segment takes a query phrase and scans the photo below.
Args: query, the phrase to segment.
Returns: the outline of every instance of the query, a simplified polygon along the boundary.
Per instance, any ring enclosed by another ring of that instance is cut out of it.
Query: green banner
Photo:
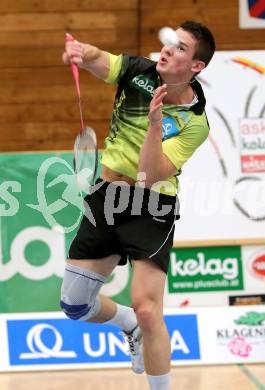
[[[238,245],[233,247],[211,247],[180,249],[172,249],[170,256],[170,264],[168,276],[168,287],[169,293],[184,292],[211,292],[233,290],[243,290],[244,286],[243,281],[243,277],[241,249]]]
[[[59,307],[60,289],[63,275],[65,259],[71,242],[76,233],[83,211],[83,195],[78,189],[75,175],[72,168],[72,153],[16,153],[0,155],[0,313],[17,312],[58,311]],[[117,268],[104,287],[109,295],[119,302],[125,304],[130,304],[130,270],[127,266]]]

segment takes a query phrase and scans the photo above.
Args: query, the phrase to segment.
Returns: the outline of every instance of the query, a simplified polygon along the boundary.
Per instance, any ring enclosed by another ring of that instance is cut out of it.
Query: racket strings
[[[98,155],[96,136],[93,129],[87,127],[84,131],[80,133],[76,140],[74,147],[74,168],[77,175],[78,184],[82,189],[86,190],[91,187],[94,183],[97,175]]]

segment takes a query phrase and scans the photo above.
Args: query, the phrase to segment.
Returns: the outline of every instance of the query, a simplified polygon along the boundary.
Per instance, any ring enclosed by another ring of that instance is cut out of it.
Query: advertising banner
[[[32,313],[16,315],[1,315],[2,320],[5,324],[6,333],[1,332],[1,339],[7,338],[6,346],[2,351],[2,359],[0,363],[0,370],[25,370],[81,368],[126,367],[130,366],[130,358],[127,346],[124,342],[119,329],[111,325],[90,324],[83,322],[66,319],[63,314],[54,312],[55,313]],[[196,314],[181,313],[176,317],[172,312],[165,317],[171,340],[172,361],[200,361],[200,353],[197,318]]]
[[[0,355],[0,371],[43,370],[119,367],[130,367],[130,361],[127,347],[124,343],[119,329],[111,325],[93,324],[66,319],[63,314],[55,313],[0,314],[0,336],[2,344]],[[171,340],[172,365],[265,362],[265,308],[261,306],[242,307],[201,308],[170,310],[165,311],[165,319]]]
[[[13,153],[0,155],[0,313],[46,311],[59,311],[60,290],[64,269],[64,265],[70,244],[76,233],[83,211],[83,194],[79,192],[72,166],[72,153]],[[114,297],[117,301],[125,304],[129,304],[129,289],[130,271],[128,266],[117,268],[102,290],[107,295]]]
[[[248,118],[244,119],[240,119],[239,129],[241,130],[239,134],[241,143],[241,171],[244,173],[252,173],[265,172],[265,152],[264,154],[265,146],[265,118]]]
[[[241,290],[244,288],[243,279],[241,251],[241,247],[205,247],[201,248],[180,248],[172,250],[170,256],[170,268],[168,276],[168,287],[170,293],[179,292],[205,292],[233,290]]]
[[[164,299],[166,307],[193,306],[223,306],[228,305],[231,300],[231,296],[238,297],[251,294],[264,294],[265,278],[265,246],[224,246],[222,247],[175,248],[173,248],[170,254],[170,263],[165,294]],[[261,295],[259,301],[263,302]]]
[[[207,360],[211,360],[217,363],[223,363],[232,362],[236,363],[265,361],[265,310],[264,306],[242,306],[240,307],[233,307],[233,310],[228,310],[231,308],[218,309],[212,309],[211,314],[208,310],[204,311],[200,311],[200,333],[203,351],[203,355]]]

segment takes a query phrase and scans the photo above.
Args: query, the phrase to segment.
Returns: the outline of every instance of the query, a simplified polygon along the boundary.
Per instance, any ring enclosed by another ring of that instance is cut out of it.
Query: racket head
[[[95,132],[91,127],[86,127],[83,131],[78,134],[75,140],[74,147],[74,155],[73,164],[74,168],[77,178],[77,183],[79,188],[83,191],[89,193],[92,186],[94,185],[97,173],[98,161],[98,157],[97,140]]]

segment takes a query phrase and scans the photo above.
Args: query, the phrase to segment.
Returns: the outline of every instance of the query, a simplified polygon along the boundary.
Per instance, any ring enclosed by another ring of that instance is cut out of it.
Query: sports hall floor
[[[4,373],[0,374],[0,389],[3,390],[106,390],[148,390],[149,388],[144,375],[137,375],[132,373],[130,369],[113,369],[111,370],[96,370],[39,372],[29,373]],[[255,364],[251,365],[202,366],[184,367],[174,367],[172,370],[172,390],[265,390],[265,364]]]

